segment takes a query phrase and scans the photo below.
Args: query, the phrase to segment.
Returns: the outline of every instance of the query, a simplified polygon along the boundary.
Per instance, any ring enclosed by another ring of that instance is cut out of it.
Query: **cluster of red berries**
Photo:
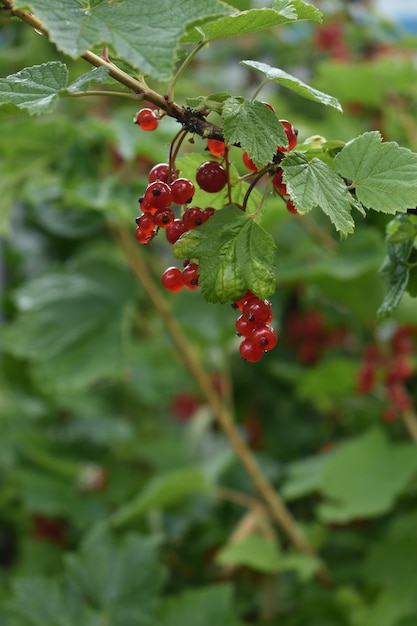
[[[239,348],[240,354],[244,360],[251,362],[256,362],[260,360],[265,353],[273,349],[277,343],[277,335],[275,330],[269,325],[272,320],[272,308],[271,303],[267,300],[262,300],[248,290],[245,295],[239,300],[231,305],[242,313],[236,321],[236,326],[237,334],[243,338]]]
[[[405,382],[413,376],[414,370],[410,357],[414,350],[412,336],[417,332],[417,328],[413,326],[403,326],[396,331],[386,346],[382,346],[375,343],[370,344],[365,348],[363,360],[358,376],[357,389],[359,394],[366,394],[373,391],[381,382],[384,396],[388,403],[383,412],[384,419],[389,422],[397,420],[401,413],[412,409],[412,400],[405,386]]]
[[[312,365],[321,359],[327,350],[337,347],[344,347],[348,343],[349,337],[346,327],[340,326],[333,328],[329,328],[324,315],[320,310],[316,310],[305,311],[293,310],[289,313],[285,323],[286,327],[286,342],[293,348],[297,361],[304,365]]]

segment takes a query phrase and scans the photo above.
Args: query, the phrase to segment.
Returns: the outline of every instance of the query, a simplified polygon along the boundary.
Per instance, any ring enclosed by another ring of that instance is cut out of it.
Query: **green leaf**
[[[274,113],[260,101],[248,99],[230,98],[224,103],[223,114],[225,143],[230,144],[239,144],[259,166],[265,165],[271,161],[277,150],[277,146],[288,146],[288,141],[281,123]]]
[[[66,87],[68,83],[68,70],[65,64],[57,61],[51,62],[26,68],[15,74],[0,79],[0,105],[12,105],[18,108],[28,111],[30,115],[41,114],[52,110],[60,96],[60,94]],[[9,107],[5,111],[12,111]]]
[[[357,363],[345,357],[333,357],[316,364],[314,368],[308,369],[305,374],[301,376],[297,390],[299,396],[303,399],[311,401],[324,411],[335,409],[339,406],[341,401],[346,398],[355,393],[358,366]]]
[[[394,142],[382,142],[382,137],[378,131],[371,131],[363,134],[348,143],[336,156],[334,160],[335,169],[342,177],[352,181],[352,185],[355,189],[357,198],[365,207],[386,213],[404,212],[411,206],[417,206],[417,155],[408,149],[400,147]]]
[[[396,216],[387,226],[387,242],[391,244],[403,243],[410,240],[415,240],[417,236],[417,221],[416,216],[410,215],[405,215],[401,214]]]
[[[132,521],[150,510],[157,508],[165,508],[177,504],[193,495],[206,491],[208,486],[207,482],[202,472],[195,468],[183,468],[161,475],[154,476],[144,489],[131,501],[126,503],[112,515],[111,522],[113,526],[119,526]]]
[[[275,286],[275,245],[271,236],[249,216],[234,206],[227,206],[214,214],[210,220],[200,227],[184,234],[174,246],[173,251],[176,258],[197,258],[199,262],[200,283],[203,296],[210,302],[232,302],[237,300],[249,289],[262,299],[273,293]]]
[[[410,271],[407,264],[413,249],[413,240],[408,239],[400,243],[388,243],[387,248],[387,255],[380,270],[380,272],[387,282],[388,290],[381,305],[378,310],[377,314],[379,318],[383,318],[391,314],[398,305],[404,292],[406,289],[409,281]]]
[[[85,387],[106,376],[119,376],[122,363],[122,330],[126,313],[132,297],[133,279],[126,269],[100,259],[98,273],[92,275],[77,273],[73,274],[54,272],[36,278],[16,291],[16,302],[19,314],[16,320],[4,333],[5,342],[10,352],[20,357],[26,358],[37,364],[37,374],[50,383],[60,385],[67,389],[73,387]]]
[[[98,83],[104,83],[114,80],[109,77],[108,69],[105,67],[98,67],[84,74],[79,77],[69,86],[67,90],[70,94],[79,91],[86,91],[91,82]]]
[[[282,557],[277,545],[272,543],[265,538],[259,535],[250,535],[237,543],[227,544],[216,556],[216,562],[220,565],[224,566],[228,565],[241,566],[245,566],[260,572],[269,573],[280,571],[282,563]]]
[[[343,236],[353,232],[354,222],[350,212],[352,206],[357,206],[342,179],[326,163],[315,157],[309,162],[304,154],[293,152],[285,157],[282,163],[284,178],[289,193],[295,204],[300,211],[308,211],[318,206],[330,219],[336,228]]]
[[[321,477],[321,492],[329,499],[318,507],[319,516],[324,522],[343,523],[360,518],[373,517],[387,513],[393,506],[397,498],[404,490],[417,472],[417,455],[413,444],[390,444],[380,430],[375,428],[355,439],[343,444],[331,454]]]
[[[340,111],[342,111],[342,107],[337,99],[308,85],[294,76],[278,68],[272,67],[264,63],[248,60],[246,60],[241,63],[262,73],[269,81],[276,82],[288,88],[306,98],[326,105],[335,108]]]
[[[73,58],[77,58],[90,48],[98,46],[109,45],[121,59],[141,73],[160,80],[167,80],[171,77],[179,43],[189,25],[202,25],[208,19],[233,12],[233,8],[218,0],[184,0],[180,3],[174,3],[169,0],[158,0],[157,4],[150,2],[142,2],[138,4],[137,0],[125,0],[121,2],[109,1],[91,4],[87,7],[77,0],[68,0],[60,5],[59,11],[51,11],[50,0],[16,0],[13,5],[17,9],[30,7],[32,11],[44,24],[51,40],[61,51]]]
[[[186,98],[186,105],[193,109],[206,108],[210,109],[211,111],[215,111],[221,114],[223,107],[225,101],[231,97],[231,94],[228,92],[221,92],[217,93],[214,93],[207,96],[201,96],[193,98]]]
[[[160,612],[158,622],[158,626],[212,626],[216,625],[233,626],[239,626],[240,624],[235,615],[233,586],[227,584],[216,584],[186,591],[179,595],[165,599]]]
[[[294,19],[303,20],[305,19],[318,21],[322,21],[322,13],[317,8],[310,4],[302,2],[304,0],[274,0],[272,8],[277,11],[288,16],[289,19]]]

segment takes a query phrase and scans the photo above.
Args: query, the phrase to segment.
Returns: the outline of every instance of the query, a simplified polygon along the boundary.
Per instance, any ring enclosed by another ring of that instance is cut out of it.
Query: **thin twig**
[[[414,410],[409,410],[402,413],[402,418],[407,429],[413,441],[417,444],[417,416]]]

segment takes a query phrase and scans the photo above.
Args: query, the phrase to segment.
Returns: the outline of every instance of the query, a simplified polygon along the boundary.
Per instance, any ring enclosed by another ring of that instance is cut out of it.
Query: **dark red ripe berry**
[[[203,224],[207,219],[202,209],[197,207],[189,207],[184,213],[182,218],[187,230],[193,229]]]
[[[240,345],[239,350],[241,357],[245,360],[249,362],[256,362],[260,360],[264,354],[264,350],[258,346],[253,344],[249,338],[245,338]]]
[[[174,267],[168,267],[164,272],[161,279],[164,287],[168,290],[172,292],[178,292],[183,288],[184,284],[183,280],[182,273],[178,268]]]
[[[165,209],[171,204],[172,200],[172,194],[170,186],[168,184],[161,181],[153,181],[155,182],[149,183],[145,191],[143,202],[157,209]]]
[[[277,190],[280,195],[287,195],[287,189],[285,183],[283,183],[283,170],[279,169],[273,177],[272,180],[272,184],[276,190]]]
[[[252,298],[257,299],[257,296],[256,296],[249,290],[248,289],[244,296],[233,304],[234,308],[236,308],[242,311],[242,309],[244,305],[248,300]]]
[[[244,336],[242,337],[248,338],[251,334],[254,329],[255,329],[256,325],[255,323],[247,320],[244,315],[240,315],[236,321],[236,329],[238,334]]]
[[[298,214],[298,211],[294,204],[294,202],[289,198],[286,202],[286,207],[289,212],[293,214]]]
[[[243,162],[247,169],[248,169],[253,172],[257,172],[258,168],[254,162],[249,156],[247,152],[245,151],[242,156]]]
[[[136,229],[135,234],[136,240],[140,243],[144,245],[148,244],[152,240],[153,234],[149,232],[143,231],[139,225]]]
[[[143,213],[142,215],[135,219],[137,224],[144,233],[151,233],[153,230],[155,226],[155,220],[154,216],[150,213]]]
[[[157,211],[154,216],[155,225],[162,228],[167,228],[172,225],[175,219],[175,213],[169,208],[165,208],[167,209],[162,209]]]
[[[142,130],[147,131],[152,131],[156,129],[158,125],[158,119],[153,110],[148,108],[143,108],[137,113],[136,118],[136,122]]]
[[[222,141],[217,140],[213,139],[208,139],[207,144],[208,149],[214,156],[218,156],[218,157],[223,155],[225,150],[225,143]]]
[[[277,149],[282,152],[290,151],[294,149],[297,143],[297,133],[293,125],[289,121],[285,120],[279,120],[284,128],[285,133],[287,137],[288,142],[288,146],[278,146]]]
[[[201,189],[209,193],[215,193],[221,191],[225,186],[227,182],[227,172],[217,161],[208,161],[199,166],[196,175],[196,180]]]
[[[190,263],[183,269],[182,276],[185,287],[192,290],[198,288],[199,286],[198,282],[199,278],[198,269],[198,265],[195,263]]]
[[[259,323],[267,324],[271,321],[272,317],[272,308],[271,303],[267,300],[261,300],[257,298],[253,298],[255,299],[250,299],[243,305],[242,309],[242,313],[248,321]]]
[[[173,223],[166,228],[166,238],[169,243],[174,244],[180,237],[184,233],[188,231],[182,219],[175,219]]]
[[[190,202],[194,196],[195,190],[193,183],[189,180],[185,178],[178,178],[171,183],[172,201],[177,204],[185,204]]]
[[[213,216],[216,211],[213,207],[208,207],[206,208],[205,208],[203,212],[204,212],[206,221],[212,216]]]
[[[252,331],[250,335],[250,340],[254,345],[259,347],[266,352],[272,349],[276,346],[277,342],[277,335],[275,331],[271,326],[264,324],[258,324]]]
[[[169,165],[164,163],[159,163],[152,167],[148,175],[148,182],[151,183],[157,181],[161,181],[167,183],[169,182]]]

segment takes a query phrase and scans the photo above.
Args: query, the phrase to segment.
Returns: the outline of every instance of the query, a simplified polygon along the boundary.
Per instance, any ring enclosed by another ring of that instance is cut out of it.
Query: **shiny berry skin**
[[[161,278],[163,286],[168,290],[172,292],[178,292],[184,287],[184,283],[181,271],[176,267],[172,266],[167,268],[162,275],[162,278]]]
[[[154,216],[150,213],[143,213],[142,215],[135,219],[137,224],[144,233],[146,232],[151,233],[153,230],[155,226],[155,220]]]
[[[236,329],[238,334],[246,338],[250,336],[253,330],[255,329],[256,325],[255,323],[247,320],[244,315],[240,315],[236,321]]]
[[[172,194],[170,186],[162,181],[153,181],[155,182],[149,183],[145,191],[144,196],[143,202],[157,209],[165,209],[171,204],[172,200]]]
[[[191,181],[185,178],[178,178],[171,183],[172,201],[176,204],[184,204],[189,203],[192,199],[194,195],[195,191],[195,187]]]
[[[250,339],[246,338],[241,342],[239,349],[240,354],[243,359],[249,362],[257,362],[262,358],[264,354],[264,350],[258,346],[253,344]]]
[[[199,286],[198,282],[199,278],[198,269],[198,265],[195,263],[188,263],[182,272],[183,283],[187,289],[193,290],[198,288]]]
[[[248,169],[253,172],[257,172],[258,168],[254,162],[249,156],[247,152],[245,151],[242,156],[243,162],[247,169]]]
[[[144,245],[148,244],[152,240],[153,234],[149,232],[143,231],[139,225],[136,229],[135,234],[136,239],[139,243]]]
[[[215,193],[221,191],[225,186],[227,182],[227,172],[217,161],[206,161],[198,167],[196,175],[196,180],[201,189],[209,193]]]
[[[215,214],[216,210],[212,207],[208,207],[204,209],[205,219],[206,221]]]
[[[285,183],[283,183],[283,170],[279,169],[275,174],[272,179],[272,183],[273,187],[277,190],[279,194],[284,196],[287,195],[287,189]]]
[[[297,133],[293,125],[289,121],[285,120],[279,120],[284,128],[285,133],[287,137],[288,142],[288,146],[278,146],[277,149],[282,152],[290,151],[294,149],[297,143]]]
[[[254,345],[259,347],[266,352],[272,349],[276,346],[277,342],[277,335],[275,331],[271,326],[264,324],[258,324],[252,331],[249,338]]]
[[[298,211],[294,204],[294,203],[290,197],[286,202],[286,207],[289,212],[293,214],[298,214]]]
[[[233,307],[240,310],[241,312],[243,307],[247,300],[252,299],[252,298],[257,299],[257,295],[256,297],[250,290],[247,290],[247,291],[243,297],[234,303],[233,302]]]
[[[242,308],[242,313],[248,321],[251,321],[257,323],[264,323],[266,324],[270,322],[272,318],[272,308],[271,303],[267,300],[261,300],[257,298],[253,299],[246,301]]]
[[[173,223],[166,228],[166,238],[169,243],[173,244],[180,238],[183,233],[187,232],[187,229],[182,219],[175,219]]]
[[[172,225],[175,219],[175,213],[169,208],[161,209],[156,212],[154,216],[155,225],[161,228],[167,228]]]
[[[202,225],[207,219],[202,209],[197,207],[189,207],[184,213],[182,219],[188,231]]]
[[[169,165],[165,163],[159,163],[152,167],[148,175],[148,182],[151,183],[157,181],[161,181],[167,183],[169,182],[170,173],[169,170]]]
[[[143,108],[137,113],[135,122],[139,125],[140,128],[145,131],[152,131],[156,129],[158,125],[158,119],[153,110],[148,108]]]
[[[208,139],[207,143],[207,147],[213,156],[217,156],[218,157],[223,156],[225,149],[225,143],[222,141],[217,140],[213,139]]]

